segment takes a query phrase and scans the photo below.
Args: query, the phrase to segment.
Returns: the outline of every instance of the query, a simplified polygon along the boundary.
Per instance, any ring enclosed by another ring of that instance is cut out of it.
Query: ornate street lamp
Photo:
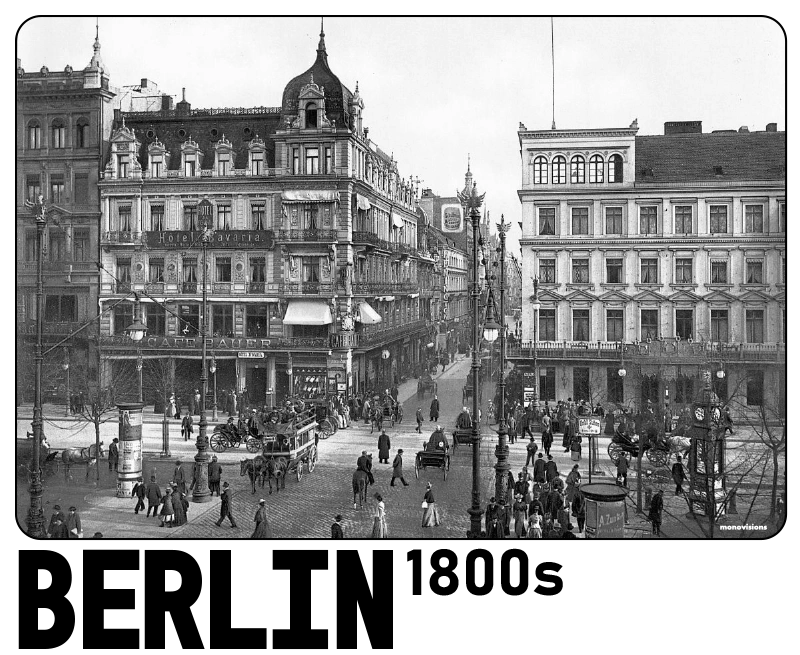
[[[472,361],[471,366],[473,393],[472,432],[472,475],[471,506],[468,511],[470,518],[470,538],[479,538],[481,530],[481,517],[483,512],[480,502],[480,433],[478,419],[478,398],[480,362],[479,355],[479,323],[477,319],[479,311],[478,246],[480,218],[479,209],[483,202],[484,194],[478,196],[477,187],[474,183],[471,188],[457,194],[460,202],[468,209],[472,227],[472,281],[470,294],[472,303]]]
[[[217,368],[215,356],[216,355],[212,354],[212,359],[211,364],[209,370],[213,377],[213,404],[212,421],[216,422],[218,419],[217,396],[216,373]]]
[[[203,200],[199,206],[201,234],[202,258],[202,316],[200,325],[201,351],[201,389],[199,431],[196,443],[197,452],[195,456],[195,484],[192,498],[192,502],[211,502],[211,495],[208,486],[208,453],[207,420],[205,407],[208,388],[207,347],[206,341],[208,309],[207,286],[207,252],[208,244],[212,237],[211,222],[211,211],[212,207],[209,201]]]
[[[534,312],[533,321],[534,334],[533,353],[534,387],[533,399],[532,403],[536,420],[538,421],[539,409],[539,389],[538,354],[538,320],[541,303],[538,296],[538,287],[539,283],[538,278],[533,278],[534,292],[531,300],[531,304]]]
[[[137,375],[137,402],[143,405],[142,372],[142,357],[139,345],[147,333],[147,326],[142,322],[141,313],[141,302],[137,293],[135,297],[134,322],[124,329],[124,333],[137,345],[137,361],[136,365]]]
[[[506,233],[510,227],[510,223],[505,223],[503,214],[500,221],[497,225],[500,241],[500,346],[499,413],[498,443],[495,452],[497,461],[495,465],[496,476],[495,483],[495,493],[496,499],[499,504],[507,505],[507,478],[510,467],[508,463],[508,445],[507,440],[508,434],[506,416],[506,384],[505,379],[506,349],[505,288],[505,271]],[[484,325],[484,334],[486,334],[486,325]]]
[[[70,375],[69,350],[65,348],[65,358],[61,366],[66,375],[66,397],[65,416],[70,416],[71,414],[70,382]]]

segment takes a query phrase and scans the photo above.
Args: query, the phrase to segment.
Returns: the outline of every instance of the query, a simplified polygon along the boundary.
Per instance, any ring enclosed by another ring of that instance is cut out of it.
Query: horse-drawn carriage
[[[639,434],[648,434],[647,444],[644,453],[650,463],[657,467],[663,467],[667,465],[672,455],[685,454],[690,446],[690,439],[682,435],[674,435],[667,437],[664,432],[662,424],[650,413],[644,413],[637,416],[635,422],[623,416],[623,423],[617,428],[607,449],[610,459],[616,465],[621,457],[632,459],[638,458],[639,454],[640,442]]]
[[[437,383],[432,377],[430,372],[426,370],[422,374],[418,380],[417,389],[417,397],[424,398],[427,394],[436,395],[437,391]]]
[[[473,445],[472,436],[472,421],[468,412],[462,411],[456,419],[456,426],[452,433],[453,441],[453,452],[457,449],[458,445],[464,444],[469,445]]]
[[[29,479],[31,475],[31,462],[33,455],[33,444],[32,435],[29,433],[28,439],[17,438],[17,450],[18,474]],[[39,461],[42,478],[52,477],[58,470],[59,464],[59,452],[51,449],[44,443],[40,446]]]
[[[449,444],[443,430],[438,430],[433,432],[431,436],[427,442],[423,442],[423,449],[417,453],[414,466],[415,473],[415,477],[419,479],[419,470],[431,467],[439,468],[443,470],[444,479],[446,480],[450,465]]]

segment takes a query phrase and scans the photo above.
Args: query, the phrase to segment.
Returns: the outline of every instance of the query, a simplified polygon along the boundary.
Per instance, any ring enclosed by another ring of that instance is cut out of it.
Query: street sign
[[[523,394],[523,401],[525,405],[533,401],[534,397],[534,388],[525,388]]]
[[[236,354],[239,358],[254,359],[260,359],[265,358],[265,352],[247,351],[240,351]]]
[[[601,434],[601,421],[600,417],[592,416],[587,417],[577,417],[578,423],[578,434],[585,436],[595,436]]]

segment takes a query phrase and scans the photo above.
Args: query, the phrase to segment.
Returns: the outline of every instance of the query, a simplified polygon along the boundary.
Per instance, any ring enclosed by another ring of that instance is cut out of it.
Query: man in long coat
[[[671,471],[672,478],[676,485],[675,495],[682,495],[683,491],[682,487],[683,481],[687,478],[683,467],[681,455],[677,455],[677,460],[673,465]]]
[[[544,459],[542,453],[538,453],[538,457],[534,464],[533,472],[533,476],[534,482],[539,483],[546,483],[546,463]]]
[[[505,513],[504,508],[496,503],[495,497],[491,497],[487,505],[485,514],[486,536],[490,539],[505,539],[505,534],[504,525]]]
[[[231,502],[232,498],[229,485],[226,481],[223,485],[223,490],[221,498],[220,513],[220,517],[216,524],[219,528],[221,525],[223,520],[227,517],[231,523],[231,527],[236,528],[237,526],[234,518],[232,514]]]
[[[222,468],[217,459],[215,454],[208,466],[208,482],[211,495],[216,491],[218,498],[220,495],[220,487]]]
[[[550,483],[559,478],[559,474],[556,462],[554,460],[552,455],[548,455],[547,461],[545,465],[545,471],[546,481]]]
[[[435,395],[433,400],[431,401],[430,408],[430,420],[436,422],[434,421],[438,421],[440,409],[440,404],[438,399],[438,395]]]
[[[179,458],[175,463],[175,468],[172,475],[172,481],[180,493],[186,493],[186,480],[184,471],[182,467],[182,463]]]
[[[402,457],[403,453],[403,449],[398,449],[397,453],[394,459],[392,464],[393,468],[392,477],[390,484],[390,486],[395,486],[394,483],[395,479],[399,478],[403,485],[404,486],[408,486],[408,484],[405,480],[403,474],[403,461]]]
[[[663,502],[663,490],[658,490],[652,498],[648,517],[652,524],[653,528],[653,536],[660,536],[661,532],[660,532],[662,520]]]
[[[379,463],[384,463],[388,464],[388,460],[390,453],[390,449],[391,445],[389,436],[383,430],[378,439]]]
[[[119,450],[118,442],[118,438],[114,438],[109,448],[108,457],[108,467],[109,471],[118,470]]]
[[[155,476],[151,476],[151,480],[146,489],[146,495],[148,502],[148,507],[146,516],[149,517],[152,509],[154,518],[158,518],[158,508],[160,504],[162,495],[159,485],[156,482]]]

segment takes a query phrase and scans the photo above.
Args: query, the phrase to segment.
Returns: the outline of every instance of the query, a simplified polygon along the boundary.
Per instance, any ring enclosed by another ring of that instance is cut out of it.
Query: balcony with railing
[[[102,234],[101,242],[105,244],[142,244],[142,232],[124,231],[109,231]]]
[[[417,332],[427,329],[427,322],[423,319],[419,319],[399,325],[377,329],[372,328],[358,335],[359,341],[360,348],[373,347],[395,340],[398,338],[409,336]]]
[[[355,282],[353,285],[353,293],[357,295],[371,295],[413,293],[419,293],[420,289],[418,283],[407,281],[402,282]]]
[[[610,362],[620,362],[623,356],[625,360],[638,360],[669,364],[699,364],[705,361],[740,362],[786,362],[785,344],[720,343],[679,341],[671,339],[667,340],[624,344],[624,354],[619,342],[555,341],[541,341],[536,344],[537,359],[592,360]],[[518,345],[508,345],[506,351],[508,359],[533,359],[534,341],[524,341]]]
[[[300,295],[317,295],[322,294],[329,295],[336,292],[336,284],[331,282],[290,282],[283,284],[282,290],[284,294],[289,296]]]
[[[66,273],[71,271],[73,273],[98,273],[97,262],[88,261],[58,260],[60,261],[42,261],[42,267],[44,272],[62,272]],[[18,272],[25,273],[36,272],[37,268],[37,261],[21,261],[17,263]]]
[[[275,235],[276,241],[291,242],[335,242],[337,239],[337,234],[335,230],[327,229],[281,229],[276,231]]]
[[[73,333],[81,327],[83,323],[75,321],[46,321],[43,323],[42,330],[44,335],[54,335],[65,336]],[[36,328],[37,324],[36,320],[30,319],[17,324],[17,334],[35,335],[37,331]],[[80,336],[86,337],[92,329],[92,323],[80,332]]]

